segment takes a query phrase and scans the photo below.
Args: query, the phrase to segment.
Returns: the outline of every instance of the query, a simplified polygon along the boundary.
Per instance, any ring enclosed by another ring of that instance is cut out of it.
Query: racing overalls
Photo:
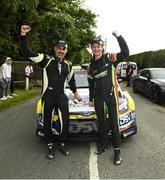
[[[90,101],[94,101],[94,104],[97,117],[98,121],[98,129],[100,136],[102,144],[107,144],[108,140],[108,136],[107,134],[108,129],[112,129],[112,144],[114,149],[120,148],[121,141],[119,127],[119,115],[118,94],[118,90],[117,86],[118,86],[116,75],[116,70],[115,68],[117,64],[129,55],[129,50],[127,45],[125,41],[121,35],[117,38],[121,51],[120,53],[113,54],[115,53],[109,53],[103,54],[101,58],[97,60],[93,59],[91,59],[88,70],[89,93]],[[107,122],[106,118],[106,114],[105,109],[107,108],[109,120]]]
[[[42,110],[44,117],[44,132],[45,138],[47,143],[52,143],[53,139],[52,138],[52,114],[54,110],[55,109],[58,113],[58,115],[60,122],[62,128],[60,133],[59,140],[60,142],[64,142],[66,140],[68,132],[69,114],[68,99],[64,92],[66,81],[68,81],[69,86],[73,93],[76,92],[76,88],[74,76],[71,63],[64,60],[60,61],[58,58],[49,56],[49,55],[33,52],[29,49],[27,43],[26,36],[21,36],[21,45],[24,56],[38,64],[42,69],[43,77],[42,98],[42,106],[43,110]]]

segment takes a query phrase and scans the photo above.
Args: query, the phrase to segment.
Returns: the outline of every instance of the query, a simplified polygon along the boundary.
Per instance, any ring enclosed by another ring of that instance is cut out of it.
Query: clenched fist
[[[21,35],[24,36],[31,30],[31,27],[27,25],[22,25],[21,28]]]
[[[116,37],[116,38],[120,36],[120,35],[117,31],[113,31],[112,34],[112,35]]]

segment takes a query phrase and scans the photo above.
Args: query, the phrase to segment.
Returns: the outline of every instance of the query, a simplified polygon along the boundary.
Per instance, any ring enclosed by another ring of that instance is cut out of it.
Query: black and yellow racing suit
[[[117,38],[121,51],[122,52],[116,54],[112,53],[104,53],[101,58],[97,60],[91,59],[89,66],[88,72],[89,92],[90,101],[94,101],[94,104],[96,113],[98,120],[98,129],[100,136],[102,144],[107,144],[108,140],[107,132],[109,128],[110,129],[112,130],[112,143],[114,148],[116,149],[120,147],[121,139],[120,141],[119,120],[119,115],[118,94],[118,90],[117,86],[118,86],[116,74],[116,70],[115,68],[117,64],[129,55],[129,50],[127,45],[125,41],[121,35]],[[109,117],[109,121],[107,124],[105,115],[106,117],[105,107],[107,108]],[[110,127],[106,127],[108,123]]]
[[[23,53],[26,58],[28,58],[36,63],[42,68],[43,76],[42,102],[43,113],[44,117],[44,130],[45,138],[47,142],[48,143],[52,142],[52,113],[54,109],[58,112],[59,118],[61,125],[61,130],[60,135],[59,137],[62,142],[66,140],[68,132],[69,114],[68,103],[68,99],[66,95],[65,94],[65,85],[67,80],[73,93],[76,92],[76,88],[74,76],[71,63],[68,63],[70,62],[64,60],[60,61],[58,58],[54,57],[41,53],[32,52],[28,47],[27,43],[26,36],[21,36],[21,45]]]

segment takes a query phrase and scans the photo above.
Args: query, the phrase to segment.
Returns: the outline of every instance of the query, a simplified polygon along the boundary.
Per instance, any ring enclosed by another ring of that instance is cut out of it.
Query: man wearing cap
[[[9,93],[11,81],[12,65],[11,67],[12,61],[13,60],[9,57],[7,57],[4,64],[2,66],[2,73],[4,85],[4,92],[3,96],[1,100],[5,100],[9,98],[11,98],[13,97],[9,95]]]
[[[52,113],[55,107],[58,113],[62,128],[59,138],[59,150],[65,155],[69,155],[69,151],[68,151],[64,142],[66,141],[68,132],[69,114],[68,99],[64,92],[66,79],[72,91],[75,99],[80,100],[80,97],[77,91],[73,72],[71,63],[64,60],[68,47],[66,42],[62,40],[57,41],[55,45],[54,44],[54,49],[55,55],[51,57],[45,54],[41,53],[32,52],[28,47],[26,37],[27,33],[32,29],[27,25],[21,25],[21,45],[24,56],[37,63],[43,70],[43,85],[42,100],[42,104],[44,116],[44,134],[48,149],[48,153],[47,158],[52,160],[54,157],[54,146],[52,134],[52,127],[51,125]]]
[[[121,52],[117,53],[103,53],[104,49],[104,43],[102,39],[98,37],[94,39],[91,43],[91,47],[93,55],[93,57],[90,62],[88,71],[89,93],[90,100],[89,105],[92,106],[94,105],[98,120],[98,129],[100,136],[101,142],[100,147],[96,150],[96,154],[100,154],[106,150],[107,150],[108,137],[107,134],[107,124],[110,124],[110,128],[112,131],[112,142],[114,150],[114,165],[121,165],[122,161],[120,154],[120,144],[121,144],[119,128],[119,117],[118,113],[119,109],[118,100],[118,90],[117,85],[116,72],[115,68],[117,64],[129,55],[129,50],[127,45],[125,41],[122,36],[115,32],[111,33],[116,37],[120,47]],[[110,123],[107,123],[106,119],[105,106],[107,109]]]

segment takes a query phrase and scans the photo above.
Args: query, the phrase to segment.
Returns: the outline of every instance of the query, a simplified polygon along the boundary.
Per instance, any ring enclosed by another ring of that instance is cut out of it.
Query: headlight
[[[123,96],[119,98],[119,112],[122,113],[128,111],[128,101],[126,97],[124,96]]]

